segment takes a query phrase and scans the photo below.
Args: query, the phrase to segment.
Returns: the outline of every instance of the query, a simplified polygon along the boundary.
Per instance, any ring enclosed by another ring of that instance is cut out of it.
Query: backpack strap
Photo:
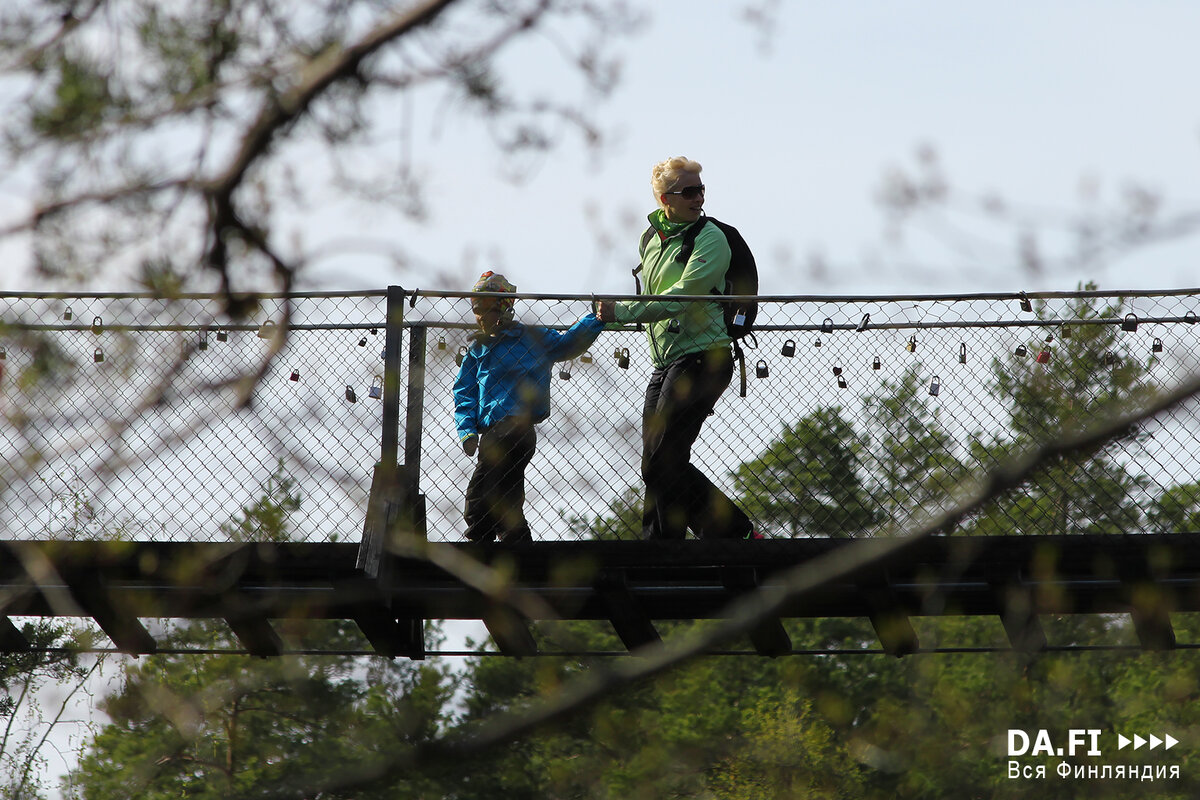
[[[643,234],[640,241],[639,251],[639,255],[644,257],[644,254],[655,232],[651,225]],[[638,266],[631,271],[635,281],[636,293],[640,295],[642,293],[642,289],[639,276],[642,270],[642,265],[640,260]]]

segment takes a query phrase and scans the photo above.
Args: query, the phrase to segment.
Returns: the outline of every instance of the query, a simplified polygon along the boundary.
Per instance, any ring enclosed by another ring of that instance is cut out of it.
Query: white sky
[[[439,131],[433,104],[417,105],[413,154],[427,175],[433,219],[423,225],[404,224],[394,234],[418,258],[473,275],[497,265],[525,292],[630,292],[637,237],[653,204],[648,187],[649,167],[662,158],[683,153],[703,163],[709,212],[739,226],[759,257],[764,293],[792,294],[926,290],[956,292],[1074,288],[1078,281],[1095,278],[1104,289],[1194,287],[1194,242],[1148,248],[1105,269],[1053,269],[1032,277],[1013,265],[1014,227],[988,231],[1007,249],[957,253],[915,230],[899,243],[885,236],[886,219],[874,198],[889,168],[914,166],[918,147],[933,146],[952,185],[973,197],[989,193],[1050,213],[1087,209],[1081,186],[1093,186],[1098,205],[1117,206],[1122,187],[1134,181],[1164,195],[1166,209],[1200,209],[1200,104],[1194,81],[1200,73],[1200,3],[1109,0],[986,3],[924,2],[782,3],[768,53],[760,51],[759,33],[738,19],[732,4],[655,0],[646,29],[620,46],[625,58],[623,83],[597,113],[617,144],[597,159],[571,139],[550,155],[530,179],[518,186],[501,180],[496,155],[479,135]],[[375,287],[390,282],[435,289],[439,281],[430,274],[395,275],[360,257],[320,273],[325,288]],[[546,54],[525,45],[509,63],[515,80],[541,81],[548,71]],[[600,253],[590,231],[604,228],[619,249],[615,256]],[[805,264],[816,253],[829,267],[815,276]]]

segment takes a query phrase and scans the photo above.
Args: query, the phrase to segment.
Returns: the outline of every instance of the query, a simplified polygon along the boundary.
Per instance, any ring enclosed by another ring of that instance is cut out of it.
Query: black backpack
[[[754,296],[758,294],[759,281],[755,259],[749,247],[737,229],[710,216],[702,216],[684,232],[680,249],[675,258],[677,263],[687,263],[694,248],[696,237],[705,224],[710,222],[715,225],[724,233],[731,251],[730,262],[723,291],[713,293],[731,296]],[[753,300],[735,303],[731,302],[721,303],[727,333],[733,339],[735,358],[739,361],[741,375],[740,396],[746,397],[745,359],[739,341],[749,336],[757,347],[757,340],[752,334],[759,304]],[[642,235],[639,253],[643,254],[656,230],[650,226]],[[639,274],[642,268],[640,263],[633,273],[638,294],[642,294]]]

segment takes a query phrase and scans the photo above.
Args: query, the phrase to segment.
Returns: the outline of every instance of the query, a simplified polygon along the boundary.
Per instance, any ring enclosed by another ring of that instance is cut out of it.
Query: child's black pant
[[[480,433],[477,463],[466,491],[464,518],[467,525],[466,537],[473,541],[491,542],[497,539],[507,542],[532,540],[531,533],[524,514],[525,486],[525,470],[533,456],[536,446],[536,433],[533,424],[510,417]]]
[[[683,539],[689,526],[698,538],[745,538],[752,530],[750,519],[691,462],[691,449],[705,421],[732,378],[733,358],[727,347],[688,355],[653,371],[646,393],[643,414],[643,440],[642,473],[646,488],[643,516],[643,539]]]

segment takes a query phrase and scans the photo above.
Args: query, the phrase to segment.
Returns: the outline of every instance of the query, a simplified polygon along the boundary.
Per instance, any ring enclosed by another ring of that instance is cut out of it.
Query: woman
[[[644,301],[598,302],[596,311],[602,322],[646,323],[653,367],[644,402],[642,473],[646,488],[643,516],[643,539],[684,539],[688,528],[699,538],[757,538],[749,518],[691,463],[691,449],[705,421],[733,376],[733,355],[720,304],[713,302]],[[702,218],[706,190],[700,178],[701,164],[684,157],[674,157],[652,167],[651,186],[660,208],[648,215],[653,234],[644,238],[640,265],[646,293],[659,297],[708,295],[723,290],[731,250],[721,229]],[[701,225],[687,263],[676,262],[686,230]]]

